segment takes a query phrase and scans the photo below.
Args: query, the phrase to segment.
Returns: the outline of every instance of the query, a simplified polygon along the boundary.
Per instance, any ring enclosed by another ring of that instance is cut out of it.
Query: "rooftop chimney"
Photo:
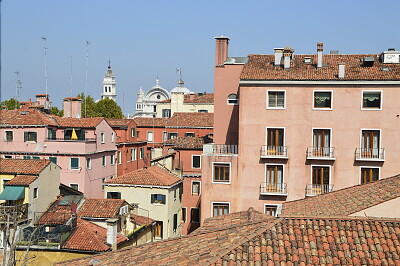
[[[321,42],[317,43],[317,68],[320,69],[321,69],[323,64],[322,60],[323,56],[322,58],[323,48],[323,44],[324,43]]]
[[[111,245],[112,249],[113,250],[117,250],[117,225],[118,219],[108,219],[107,221],[106,219],[107,227],[107,237],[106,242]]]
[[[284,63],[284,68],[285,70],[289,70],[290,69],[290,65],[293,52],[294,51],[290,48],[292,47],[285,47],[283,51]]]
[[[345,76],[345,63],[339,63],[338,68],[339,66],[339,70],[338,77],[339,79],[343,79]]]
[[[80,118],[81,116],[81,108],[82,102],[81,98],[77,97],[67,97],[69,98],[64,98],[63,103],[63,107],[64,113],[63,117],[66,118]]]
[[[281,66],[282,64],[283,50],[285,49],[281,48],[274,48],[275,59],[274,66]]]
[[[216,51],[215,64],[216,66],[221,65],[223,65],[226,60],[228,56],[228,48],[229,38],[225,36],[222,35],[218,37],[215,37],[216,43]]]

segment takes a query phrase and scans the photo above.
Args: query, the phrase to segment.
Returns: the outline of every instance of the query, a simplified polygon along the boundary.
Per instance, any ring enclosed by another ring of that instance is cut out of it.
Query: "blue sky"
[[[213,0],[194,1],[174,0],[145,1],[125,0],[72,0],[66,1],[56,0],[2,0],[1,5],[1,50],[2,54],[1,99],[8,99],[15,96],[15,71],[19,71],[22,84],[21,100],[34,99],[35,94],[45,92],[43,42],[40,36],[47,36],[47,56],[48,90],[54,106],[61,107],[62,98],[71,96],[70,68],[72,55],[72,95],[75,96],[85,88],[86,40],[89,40],[88,93],[96,99],[100,98],[102,78],[107,67],[109,58],[117,81],[117,99],[125,114],[133,112],[139,85],[147,92],[155,83],[155,78],[159,77],[160,85],[169,90],[176,86],[178,78],[176,68],[181,68],[186,87],[195,92],[213,92],[214,37],[222,34],[230,37],[229,56],[245,56],[252,53],[271,54],[274,47],[290,46],[299,54],[316,53],[316,42],[325,42],[325,51],[338,50],[342,53],[379,53],[388,48],[400,49],[399,20],[400,1],[291,1],[265,1]]]

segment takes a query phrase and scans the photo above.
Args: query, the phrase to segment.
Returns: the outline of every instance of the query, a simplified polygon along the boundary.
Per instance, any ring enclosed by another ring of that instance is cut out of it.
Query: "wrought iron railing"
[[[260,195],[276,195],[280,194],[283,195],[287,195],[287,183],[262,183],[260,186]]]
[[[333,184],[307,184],[306,187],[306,196],[313,196],[328,193],[333,191]]]
[[[307,158],[319,158],[334,159],[334,148],[332,147],[317,147],[309,146],[307,149]]]
[[[278,157],[287,158],[288,156],[288,150],[287,146],[273,146],[263,145],[261,148],[260,152],[260,156],[264,158],[274,158]]]
[[[385,149],[383,148],[356,148],[355,155],[356,160],[384,160],[385,158]]]
[[[70,137],[64,138],[66,137],[62,138],[58,138],[50,137],[52,138],[47,137],[46,140],[47,141],[66,141],[83,142],[96,141],[96,138],[92,138],[78,139],[71,139]]]
[[[238,149],[237,145],[230,145],[218,144],[214,144],[213,147],[213,154],[238,154]]]

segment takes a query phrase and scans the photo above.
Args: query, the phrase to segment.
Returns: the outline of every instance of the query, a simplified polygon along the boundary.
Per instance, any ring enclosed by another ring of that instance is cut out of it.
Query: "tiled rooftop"
[[[193,95],[188,94],[184,95],[184,103],[208,103],[213,104],[214,102],[214,93],[196,93]],[[170,103],[171,101],[171,99],[167,99],[159,102],[160,103]]]
[[[300,55],[294,54],[294,58],[291,62],[290,70],[285,70],[281,67],[275,67],[273,63],[274,61],[274,55],[259,55],[251,54],[247,64],[245,64],[240,78],[242,80],[282,80],[303,81],[318,80],[323,81],[352,80],[356,81],[359,80],[395,80],[400,81],[400,64],[384,64],[378,60],[378,54],[353,54],[349,55],[339,54],[323,54],[323,63],[328,65],[320,69],[316,69],[317,58],[317,54],[305,55]],[[362,57],[373,57],[375,60],[373,67],[363,67],[360,61]],[[338,65],[345,62],[345,74],[344,78],[338,79]],[[305,64],[304,60],[307,56],[312,58],[313,64]],[[382,71],[381,67],[389,67],[389,71]]]
[[[170,127],[203,128],[213,128],[213,120],[214,114],[212,113],[200,113],[180,112],[175,112],[166,125],[166,127]]]
[[[165,127],[169,120],[169,118],[158,118],[140,117],[135,117],[134,120],[137,126],[140,127]]]
[[[56,116],[52,116],[57,122],[60,127],[77,127],[90,128],[94,128],[105,118],[100,117],[88,118],[64,118]]]
[[[71,205],[67,204],[60,205],[59,203],[63,198],[64,197],[60,196],[53,202],[52,202],[47,210],[40,218],[38,222],[39,225],[58,225],[63,224],[71,218],[73,211],[72,213]]]
[[[105,183],[112,184],[125,184],[138,185],[161,186],[171,186],[181,181],[179,177],[162,168],[158,166],[153,166],[146,168],[137,170],[118,177],[111,179]]]
[[[6,159],[0,158],[0,173],[5,174],[18,174],[37,175],[41,173],[47,166],[50,162],[49,160],[41,159],[34,159],[30,160],[24,159]]]
[[[0,125],[37,125],[49,125],[56,126],[57,124],[51,116],[47,115],[40,111],[35,109],[18,109],[16,110],[0,110]]]
[[[130,217],[132,222],[138,225],[143,225],[148,226],[157,221],[153,219],[152,218],[139,215],[133,214],[132,213]]]
[[[304,215],[308,216],[323,215],[349,215],[390,200],[400,197],[400,175],[365,184],[346,188],[329,193],[294,201],[283,203],[282,215],[288,216],[293,215]]]
[[[107,229],[88,221],[78,218],[77,221],[77,226],[76,228],[64,243],[62,247],[63,249],[78,250],[82,250],[96,252],[102,252],[106,251],[111,250],[110,246],[106,244],[107,234]],[[127,238],[119,234],[117,236],[117,245],[127,240]]]
[[[132,121],[132,119],[114,119],[106,118],[107,123],[112,127],[125,127],[129,125]]]
[[[86,218],[115,218],[119,213],[120,208],[126,204],[125,200],[121,199],[99,199],[87,198],[77,213],[79,217]]]
[[[148,265],[152,264],[173,265],[400,265],[400,220],[391,220],[373,219],[366,217],[358,218],[354,217],[334,218],[270,218],[269,219],[237,224],[222,228],[191,234],[187,236],[126,248],[121,250],[60,263],[66,265],[86,265],[93,259],[101,265]]]
[[[32,175],[18,175],[9,181],[7,181],[6,185],[17,186],[28,186],[38,178],[38,176]]]
[[[171,146],[172,148],[181,149],[195,149],[202,150],[204,142],[204,138],[202,137],[176,137],[176,138],[165,141],[164,144]]]

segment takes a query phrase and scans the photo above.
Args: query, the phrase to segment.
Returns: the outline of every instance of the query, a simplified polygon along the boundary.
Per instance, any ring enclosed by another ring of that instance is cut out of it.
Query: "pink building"
[[[318,42],[316,54],[297,54],[289,47],[276,49],[273,55],[249,55],[246,59],[228,57],[228,37],[216,37],[215,100],[214,138],[217,145],[206,145],[202,156],[202,219],[230,212],[235,212],[251,207],[268,214],[277,214],[283,202],[315,195],[392,176],[400,172],[397,157],[400,151],[400,143],[396,140],[400,132],[397,125],[400,94],[400,51],[390,49],[379,54],[361,54],[343,55],[336,52],[323,54],[323,44]]]
[[[68,185],[83,192],[87,197],[102,197],[102,183],[116,175],[115,155],[116,149],[115,142],[116,138],[115,133],[104,118],[63,118],[46,114],[36,109],[22,109],[18,110],[2,110],[0,114],[0,133],[3,137],[0,140],[2,158],[49,159],[61,167],[60,178],[61,183]]]

